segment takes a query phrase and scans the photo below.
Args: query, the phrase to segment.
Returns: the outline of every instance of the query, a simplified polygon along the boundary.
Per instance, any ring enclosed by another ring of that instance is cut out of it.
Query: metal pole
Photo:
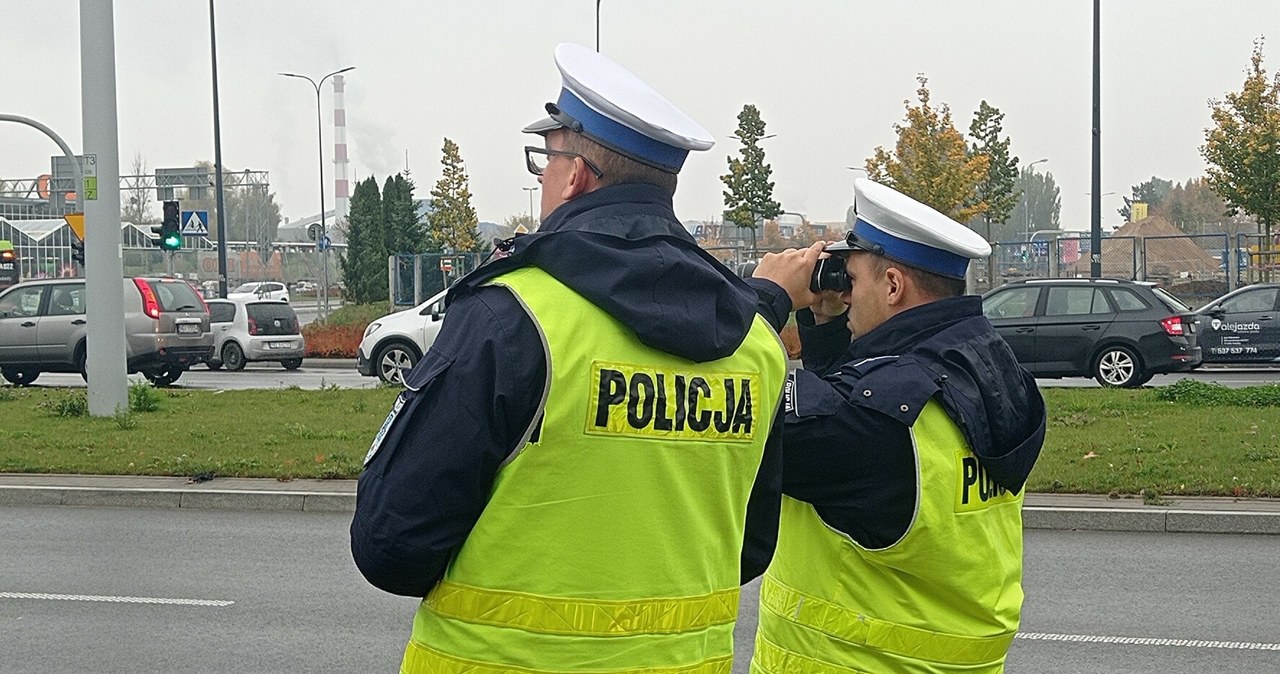
[[[327,262],[328,250],[323,244],[324,239],[327,235],[327,229],[325,217],[325,203],[323,165],[323,147],[320,85],[314,83],[316,95],[317,129],[319,169],[320,201],[320,235],[316,245],[320,252],[321,276],[322,281],[320,316],[322,321],[327,319],[329,306],[328,297],[329,284],[328,279],[328,266]]]
[[[1100,0],[1094,0],[1093,25],[1093,53],[1092,162],[1091,221],[1091,259],[1090,272],[1092,278],[1098,278],[1102,276],[1101,241],[1101,200],[1102,196],[1101,183],[1100,116]]]
[[[596,11],[595,15],[596,21],[596,42],[595,46],[598,53],[600,52],[600,8],[601,0],[596,0]]]
[[[218,88],[216,38],[216,28],[214,14],[214,0],[209,0],[211,45],[214,139],[215,167],[215,198],[217,215],[218,253],[219,297],[226,299],[228,293],[227,266],[227,235],[223,191],[223,167],[221,155],[219,101]]]
[[[86,319],[93,330],[86,343],[85,364],[88,379],[88,406],[91,416],[113,416],[120,410],[128,410],[128,400],[120,228],[119,157],[114,42],[113,0],[80,0],[80,50],[82,109],[82,126],[85,154],[96,156],[97,195],[84,194],[85,231]],[[76,194],[88,192],[82,179]]]

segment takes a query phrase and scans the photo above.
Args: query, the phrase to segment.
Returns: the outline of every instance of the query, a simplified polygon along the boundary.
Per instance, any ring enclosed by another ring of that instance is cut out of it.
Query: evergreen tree
[[[423,221],[418,215],[414,198],[415,186],[411,178],[404,173],[399,173],[394,176],[389,176],[385,182],[382,195],[383,210],[385,219],[385,248],[390,254],[405,253],[418,253],[426,251],[426,233]]]
[[[376,178],[370,177],[356,184],[350,200],[350,212],[347,219],[347,251],[341,262],[343,279],[347,290],[356,304],[362,304],[388,298],[387,257],[383,207]]]
[[[1209,165],[1208,180],[1213,189],[1227,202],[1229,216],[1244,212],[1255,215],[1267,242],[1273,241],[1273,226],[1280,218],[1280,72],[1269,80],[1263,65],[1263,41],[1258,39],[1255,46],[1241,91],[1228,93],[1224,101],[1211,101],[1213,126],[1206,130],[1206,142],[1200,151]]]
[[[1141,202],[1147,204],[1149,213],[1161,207],[1164,200],[1171,192],[1173,188],[1173,182],[1153,176],[1150,180],[1131,187],[1131,197],[1123,197],[1124,206],[1117,211],[1127,222],[1131,219],[1132,207],[1133,202]]]
[[[756,246],[756,230],[763,221],[777,217],[782,211],[781,204],[773,199],[774,183],[769,180],[772,170],[770,165],[765,162],[765,150],[758,144],[765,136],[765,125],[756,106],[747,103],[737,117],[739,123],[735,137],[742,145],[739,158],[727,158],[729,173],[720,177],[728,189],[723,192],[726,209],[724,216],[725,222],[750,229],[752,237],[751,247],[754,252]]]
[[[443,174],[432,191],[432,207],[428,222],[428,232],[433,248],[447,252],[480,252],[489,242],[481,242],[477,231],[478,217],[472,204],[468,178],[458,145],[445,137],[442,155]]]
[[[1014,188],[1018,175],[1018,157],[1011,157],[1009,151],[1011,141],[1007,135],[1001,140],[1003,113],[983,100],[970,125],[970,136],[978,141],[971,146],[971,155],[985,155],[988,159],[987,173],[977,185],[972,200],[973,204],[986,202],[987,208],[981,215],[984,226],[983,233],[989,242],[992,236],[992,223],[1004,223],[1008,220],[1019,198]]]
[[[988,175],[989,159],[986,155],[971,155],[964,137],[954,126],[949,107],[945,104],[938,107],[931,105],[926,77],[919,76],[917,93],[919,106],[906,101],[906,123],[893,125],[898,138],[893,153],[877,146],[874,156],[866,162],[867,175],[873,180],[886,184],[959,221],[966,222],[986,211],[989,206],[986,201],[976,197],[978,184]]]

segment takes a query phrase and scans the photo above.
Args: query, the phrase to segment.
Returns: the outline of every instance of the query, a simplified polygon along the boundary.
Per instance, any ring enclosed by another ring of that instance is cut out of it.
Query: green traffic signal
[[[162,240],[161,245],[162,249],[169,251],[179,250],[181,248],[182,238],[180,234],[171,232],[166,234]]]

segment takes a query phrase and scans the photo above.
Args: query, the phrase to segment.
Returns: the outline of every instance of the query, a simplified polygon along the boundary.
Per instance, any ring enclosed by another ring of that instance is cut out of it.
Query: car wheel
[[[221,361],[228,371],[239,371],[244,369],[245,365],[245,359],[243,351],[237,343],[233,342],[229,342],[222,348]]]
[[[76,362],[78,371],[86,383],[88,382],[87,365],[87,348],[83,347],[79,350]]]
[[[35,370],[23,370],[8,368],[0,368],[0,374],[3,378],[16,386],[30,386],[38,377],[41,371]]]
[[[380,348],[374,359],[377,375],[382,382],[404,385],[404,378],[416,364],[418,357],[412,348],[401,342],[393,342]]]
[[[166,387],[172,384],[178,380],[186,368],[179,365],[171,365],[167,366],[162,366],[157,369],[148,369],[143,372],[144,376],[156,387]]]
[[[287,370],[297,370],[302,364],[302,358],[296,358],[294,359],[289,359],[281,361],[282,366]]]
[[[1127,347],[1118,345],[1105,347],[1097,356],[1094,361],[1093,374],[1095,379],[1103,386],[1128,388],[1138,387],[1145,381],[1141,361],[1133,350]]]

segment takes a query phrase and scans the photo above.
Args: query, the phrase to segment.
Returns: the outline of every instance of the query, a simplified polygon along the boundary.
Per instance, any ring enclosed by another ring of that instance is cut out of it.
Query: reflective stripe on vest
[[[751,674],[871,674],[867,671],[848,668],[814,659],[800,654],[789,652],[770,642],[757,634],[751,666]]]
[[[555,598],[524,593],[476,588],[443,580],[424,601],[427,607],[438,614],[469,622],[518,628],[537,633],[602,636],[678,633],[733,622],[737,613],[739,590],[735,588],[701,596],[619,601]]]
[[[849,642],[915,659],[966,665],[981,665],[997,660],[1006,653],[1014,637],[1012,632],[992,637],[973,637],[938,633],[877,619],[849,608],[839,606],[805,594],[783,585],[766,574],[761,586],[760,595],[761,606],[794,622]]]
[[[406,650],[401,667],[401,672],[430,672],[434,674],[559,674],[561,670],[536,669],[504,665],[497,665],[454,657],[411,640]],[[686,666],[649,668],[638,669],[632,668],[606,670],[592,669],[590,674],[731,674],[732,657],[719,657]]]

